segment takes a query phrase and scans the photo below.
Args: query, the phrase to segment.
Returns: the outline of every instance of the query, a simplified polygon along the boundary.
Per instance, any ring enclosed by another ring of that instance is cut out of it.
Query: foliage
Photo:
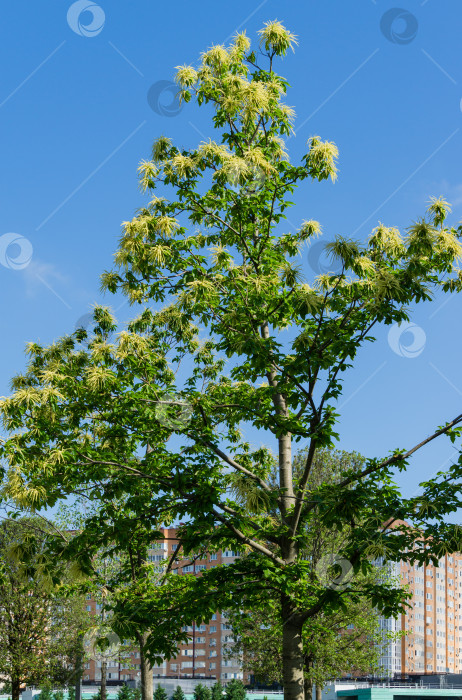
[[[144,678],[151,680],[152,670],[144,651],[145,632],[139,629],[132,632],[132,642],[125,638],[123,643],[111,627],[112,614],[111,605],[119,587],[126,585],[127,581],[133,581],[148,576],[154,579],[155,573],[154,568],[148,564],[148,549],[152,544],[150,536],[152,526],[137,522],[127,525],[120,538],[111,535],[107,530],[101,533],[99,525],[101,515],[95,501],[85,499],[86,481],[83,474],[81,486],[78,490],[78,495],[71,506],[61,504],[56,520],[64,539],[55,549],[57,554],[78,561],[91,550],[92,556],[90,560],[86,559],[85,578],[80,587],[96,601],[97,610],[87,631],[86,658],[91,658],[106,666],[111,660],[128,659],[135,646],[139,648],[143,700],[152,700],[152,682],[144,683]],[[106,504],[106,508],[110,508],[120,517],[123,513],[128,524],[129,509],[124,499],[118,498]],[[98,550],[93,549],[97,540],[99,544]]]
[[[379,660],[383,643],[395,638],[391,633],[385,634],[381,631],[378,613],[364,597],[359,601],[350,598],[347,590],[344,595],[342,608],[327,615],[321,610],[306,622],[303,631],[304,675],[306,684],[323,686],[328,680],[340,677],[344,674],[377,675],[380,671]],[[232,640],[226,645],[225,654],[228,658],[242,657],[244,669],[256,677],[259,682],[268,683],[281,682],[283,669],[282,656],[282,632],[280,603],[277,597],[270,606],[266,598],[259,607],[250,605],[245,611],[230,609],[226,614],[233,631]],[[341,550],[351,534],[349,526],[345,526],[341,532],[323,527],[321,523],[313,524],[311,530],[305,529],[302,555],[318,573],[327,573],[329,565],[335,561],[337,552]],[[315,456],[308,483],[310,489],[322,484],[336,484],[345,470],[356,470],[364,466],[365,460],[360,454],[320,449]],[[353,579],[356,592],[366,585],[389,578],[382,566],[366,576],[359,574]],[[294,481],[300,479],[307,456],[307,449],[295,453],[293,460]],[[240,501],[249,509],[260,506],[253,501],[253,491],[244,491],[239,492]],[[348,583],[352,573],[348,562],[342,562],[342,578],[338,579],[338,586]],[[398,587],[399,582],[389,580]],[[273,474],[271,480],[275,480],[277,475]]]
[[[53,700],[64,700],[64,692],[61,688],[53,693]]]
[[[1,690],[2,695],[11,695],[12,693],[11,681],[7,681],[2,683]]]
[[[185,700],[185,695],[181,687],[182,686],[177,686],[177,687],[172,695],[172,696],[171,700]],[[217,700],[214,697],[213,700]]]
[[[54,700],[54,695],[52,691],[51,684],[48,682],[46,682],[41,686],[40,691],[41,689],[40,696],[40,700]]]
[[[218,680],[217,680],[212,687],[211,691],[212,695],[212,700],[223,700],[223,687],[220,681]]]
[[[76,693],[75,690],[75,686],[72,685],[67,688],[67,700],[75,700]]]
[[[127,685],[123,685],[119,690],[117,694],[117,700],[131,700],[132,698],[132,694],[131,690]]]
[[[246,693],[245,688],[241,680],[232,679],[226,686],[225,689],[226,693],[225,700],[246,700]]]
[[[168,700],[168,696],[164,688],[159,684],[158,684],[154,692],[154,700]]]
[[[108,309],[96,308],[94,331],[79,330],[48,347],[30,343],[28,371],[12,380],[13,394],[0,404],[8,439],[0,445],[0,456],[9,465],[7,493],[18,503],[36,508],[50,506],[85,485],[86,496],[99,504],[98,514],[84,525],[87,550],[70,543],[65,555],[75,555],[84,571],[101,542],[123,544],[134,522],[148,524],[151,538],[161,537],[160,523],[182,522],[179,534],[184,555],[226,547],[246,553],[229,566],[211,569],[199,577],[173,574],[173,556],[162,576],[130,579],[113,600],[113,625],[123,639],[147,626],[146,648],[152,661],[175,655],[187,624],[208,621],[216,610],[260,605],[264,601],[281,616],[286,700],[303,697],[303,627],[321,611],[328,617],[345,607],[345,597],[359,605],[363,599],[387,616],[404,610],[404,593],[386,581],[367,582],[360,588],[338,585],[342,560],[350,562],[354,575],[367,577],[376,558],[424,563],[462,548],[462,528],[445,523],[445,516],[460,507],[461,460],[421,484],[420,494],[404,499],[395,482],[396,472],[406,471],[418,449],[443,434],[458,440],[462,414],[445,423],[422,442],[410,427],[410,448],[399,447],[343,471],[336,484],[309,482],[317,453],[336,444],[344,374],[353,367],[360,347],[374,341],[373,330],[408,320],[411,306],[462,289],[462,274],[457,267],[462,229],[445,225],[450,209],[444,199],[432,200],[426,214],[403,234],[381,223],[364,243],[338,236],[326,248],[338,264],[337,272],[317,276],[299,267],[300,252],[322,233],[318,222],[293,214],[298,228],[287,233],[286,213],[296,186],[336,178],[337,147],[317,136],[311,137],[300,160],[293,165],[285,148],[295,115],[284,100],[289,83],[274,71],[274,64],[297,40],[279,22],[268,22],[261,31],[258,57],[245,34],[237,34],[229,47],[215,46],[203,54],[198,67],[180,66],[177,77],[183,100],[211,106],[218,137],[187,150],[163,136],[154,143],[151,157],[140,165],[140,184],[150,199],[124,228],[116,256],[116,269],[103,275],[103,286],[147,307],[110,343],[116,325]],[[346,535],[329,570],[321,572],[304,555],[307,537],[317,525]],[[295,469],[291,450],[297,442],[308,446],[304,463]],[[277,478],[272,480],[273,454],[260,444],[277,447]],[[254,446],[243,432],[257,430],[260,445]],[[252,507],[247,507],[241,493],[252,494]]]
[[[210,688],[200,683],[195,686],[193,696],[194,694],[194,700],[212,700],[212,694]]]
[[[19,519],[4,520],[0,524],[0,598],[2,602],[0,609],[0,673],[12,682],[13,698],[17,696],[20,684],[38,684],[43,681],[61,684],[67,681],[77,647],[80,622],[83,616],[83,607],[81,599],[67,599],[64,592],[49,575],[49,570],[53,569],[54,576],[62,578],[65,572],[47,556],[46,542],[51,526],[41,517],[24,517]],[[43,692],[48,693],[50,689],[44,685]]]
[[[341,677],[346,673],[364,675],[379,675],[380,669],[379,660],[382,645],[386,640],[380,630],[377,614],[369,608],[364,609],[364,603],[351,604],[345,597],[346,609],[326,615],[321,612],[305,624],[303,632],[304,664],[305,683],[323,686],[329,680]],[[274,611],[266,609],[252,610],[245,614],[234,613],[229,616],[234,635],[234,643],[228,647],[229,654],[242,656],[244,669],[255,676],[258,681],[266,684],[281,681],[283,668],[282,649],[282,632],[279,612],[276,607]],[[351,625],[354,629],[346,629]]]

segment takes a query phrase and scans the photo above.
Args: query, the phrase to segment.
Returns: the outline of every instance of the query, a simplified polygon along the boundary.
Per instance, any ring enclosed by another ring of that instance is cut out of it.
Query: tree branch
[[[226,463],[230,466],[244,474],[258,483],[262,489],[269,493],[273,493],[271,487],[263,480],[255,474],[238,463],[217,447],[211,443],[201,441],[201,445],[202,444],[210,449]]]
[[[454,426],[462,422],[462,413],[450,422],[427,438],[422,441],[406,452],[402,452],[394,455],[377,465],[373,465],[356,475],[350,477],[339,483],[340,488],[348,485],[363,478],[363,477],[387,467],[399,461],[408,459],[411,455],[441,435],[446,433]]]
[[[284,566],[286,565],[285,561],[273,554],[269,549],[249,538],[239,530],[223,516],[218,513],[215,509],[211,509],[216,518],[232,531],[233,533],[240,542],[249,546],[253,549],[265,555],[280,566]]]

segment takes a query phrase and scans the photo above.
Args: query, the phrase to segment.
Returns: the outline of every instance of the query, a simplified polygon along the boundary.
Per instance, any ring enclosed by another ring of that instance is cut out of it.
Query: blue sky
[[[153,139],[165,133],[181,146],[191,147],[212,134],[209,110],[187,105],[180,110],[172,100],[171,82],[176,65],[194,62],[211,43],[224,43],[237,30],[245,29],[253,41],[264,21],[277,18],[299,36],[299,46],[277,68],[293,85],[286,101],[297,109],[296,135],[289,140],[289,152],[294,161],[305,152],[306,139],[315,134],[336,142],[340,151],[338,182],[306,184],[296,195],[296,207],[289,212],[288,228],[310,217],[320,220],[327,238],[340,234],[364,241],[379,221],[404,229],[423,213],[430,195],[444,195],[453,204],[452,223],[462,219],[462,63],[460,59],[460,30],[462,15],[460,0],[396,0],[398,6],[383,0],[305,0],[282,4],[274,1],[218,3],[212,1],[164,3],[147,2],[43,0],[39,3],[7,3],[2,9],[0,56],[2,80],[0,86],[1,153],[0,266],[2,361],[0,365],[0,394],[8,394],[10,377],[24,368],[24,344],[31,339],[47,343],[74,328],[77,321],[99,300],[99,273],[110,265],[122,224],[144,200],[137,189],[136,168],[140,159],[148,156]],[[412,329],[388,337],[389,328],[378,329],[376,343],[361,352],[356,369],[348,375],[342,402],[341,447],[373,456],[411,445],[460,412],[462,389],[460,362],[462,298],[442,298],[415,311]],[[407,493],[449,461],[455,450],[443,438],[415,459],[410,473],[401,480]],[[122,299],[107,298],[123,323],[132,313]],[[300,262],[308,277],[319,263],[316,254],[307,252]]]

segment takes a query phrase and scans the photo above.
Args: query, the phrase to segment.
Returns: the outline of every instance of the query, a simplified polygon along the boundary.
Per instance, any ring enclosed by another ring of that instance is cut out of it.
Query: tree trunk
[[[101,665],[101,700],[107,700],[107,660],[103,658]]]
[[[12,696],[11,694],[12,700],[19,700],[20,696],[20,680],[17,678],[12,677],[11,682]]]
[[[303,623],[296,609],[290,599],[283,593],[281,597],[281,605],[283,628],[283,636],[282,649],[284,700],[305,700],[304,677],[304,660],[302,634]],[[291,448],[291,434],[286,434],[279,437],[279,485],[283,495],[280,500],[281,517],[285,518],[287,513],[294,505]],[[281,536],[281,554],[286,563],[290,564],[296,561],[298,552],[298,543],[293,537]],[[286,406],[283,396],[276,394],[274,400],[276,411],[279,415],[286,415]]]
[[[279,461],[279,484],[281,491],[280,508],[282,516],[285,518],[288,512],[295,505],[293,485],[291,433],[287,433],[279,437],[278,441]],[[280,397],[276,408],[278,415],[285,415],[286,411],[284,398]]]
[[[82,673],[83,649],[83,640],[81,636],[80,638],[81,644],[79,644],[79,649],[76,655],[75,664],[74,676],[75,682],[75,700],[81,700],[81,687]]]
[[[283,672],[284,700],[304,700],[305,693],[304,684],[304,661],[302,635],[302,623],[290,604],[283,595],[282,606],[283,618],[283,646],[282,650],[283,662]]]
[[[316,685],[316,700],[322,700],[322,691],[323,687],[321,685],[317,684]]]
[[[313,683],[311,679],[305,675],[304,682],[304,690],[305,700],[312,700],[313,690]]]
[[[139,635],[141,682],[141,686],[142,700],[153,700],[153,679],[152,668],[145,654],[145,644],[147,636],[147,632]]]

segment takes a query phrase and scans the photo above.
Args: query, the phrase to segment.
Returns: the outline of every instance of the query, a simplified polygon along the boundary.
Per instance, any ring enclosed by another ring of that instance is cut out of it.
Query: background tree
[[[47,681],[42,684],[40,689],[41,691],[39,696],[40,700],[53,700],[53,693],[51,685],[49,681]]]
[[[194,694],[194,700],[212,700],[212,694],[210,688],[209,688],[201,683],[195,685],[193,696]]]
[[[246,696],[245,688],[241,680],[232,679],[226,686],[225,691],[226,695],[225,696],[226,700],[245,700]]]
[[[220,681],[218,679],[213,685],[211,690],[212,692],[212,700],[223,700],[223,687]]]
[[[311,699],[313,684],[322,689],[326,682],[346,674],[361,675],[379,675],[381,670],[379,661],[383,644],[386,642],[378,624],[378,615],[371,609],[364,610],[364,603],[349,606],[346,600],[347,611],[341,610],[327,616],[321,613],[305,625],[303,633],[305,698]],[[233,631],[233,641],[226,645],[226,654],[234,656],[238,655],[242,660],[244,670],[255,676],[257,681],[265,684],[281,683],[283,667],[282,650],[282,632],[279,614],[275,611],[255,610],[240,614],[234,612],[228,615]]]
[[[162,569],[159,565],[155,567],[148,562],[148,548],[155,545],[150,538],[152,528],[140,521],[130,522],[126,503],[120,498],[104,503],[104,507],[96,500],[94,491],[83,479],[78,490],[78,496],[71,506],[62,505],[58,512],[57,521],[62,534],[62,540],[56,540],[54,551],[62,558],[80,562],[87,577],[83,589],[95,599],[98,612],[87,635],[91,656],[101,667],[101,690],[102,700],[106,698],[107,690],[106,679],[108,662],[127,660],[136,644],[140,653],[141,687],[143,700],[152,700],[153,694],[152,668],[146,655],[144,640],[147,632],[137,629],[131,645],[126,640],[123,644],[111,627],[111,605],[118,588],[130,581],[135,581],[147,575],[154,576],[154,569]],[[128,524],[119,538],[116,530],[107,527],[114,519],[123,520]],[[106,518],[106,528],[101,531],[100,524],[102,517]]]
[[[235,36],[230,46],[215,46],[203,54],[198,67],[182,66],[177,75],[183,98],[213,107],[218,139],[180,150],[166,136],[155,141],[151,158],[140,166],[140,179],[150,198],[133,219],[125,224],[116,258],[117,269],[102,276],[104,286],[148,306],[112,344],[107,339],[115,324],[104,310],[96,311],[97,330],[87,348],[82,350],[83,329],[47,348],[31,343],[29,369],[13,381],[13,394],[0,405],[9,436],[0,449],[9,466],[9,494],[23,504],[51,505],[81,484],[83,474],[101,503],[115,494],[132,494],[129,520],[148,519],[155,527],[166,517],[181,520],[180,540],[184,555],[221,548],[241,549],[249,553],[230,566],[213,568],[200,577],[171,575],[168,565],[161,583],[148,577],[121,588],[114,604],[114,623],[122,637],[147,629],[146,647],[153,661],[176,654],[184,625],[209,620],[215,610],[255,605],[279,596],[282,632],[285,700],[302,700],[304,692],[303,627],[322,610],[329,616],[342,607],[344,598],[366,599],[386,616],[403,610],[404,593],[384,580],[360,588],[332,586],[341,571],[336,563],[329,583],[304,556],[306,537],[317,523],[338,533],[349,526],[339,557],[365,576],[379,556],[392,561],[427,562],[462,547],[461,529],[443,519],[460,506],[460,462],[422,484],[420,495],[404,499],[394,481],[395,472],[407,470],[416,451],[442,434],[458,439],[462,414],[454,417],[424,440],[412,436],[411,447],[392,450],[387,456],[369,458],[360,469],[346,469],[337,483],[308,484],[317,450],[334,446],[343,378],[375,328],[409,319],[409,306],[429,300],[438,292],[460,291],[462,283],[456,260],[461,256],[460,230],[446,225],[449,208],[444,200],[432,200],[425,217],[410,227],[405,236],[381,224],[364,244],[338,236],[327,251],[338,259],[340,271],[315,278],[299,270],[297,256],[322,230],[317,222],[294,215],[300,223],[296,232],[286,233],[284,221],[293,190],[308,179],[336,178],[336,145],[312,136],[299,163],[291,163],[284,145],[292,130],[293,112],[283,101],[288,83],[274,71],[275,60],[295,45],[295,37],[278,22],[268,22],[261,31],[258,57],[244,33]],[[236,475],[254,485],[256,498],[267,507],[251,513],[235,498]],[[256,429],[263,444],[277,447],[278,483],[270,484],[272,456],[268,450],[250,443],[243,431]],[[300,440],[309,447],[301,475],[294,475],[292,448]],[[99,525],[105,535],[124,532],[126,521],[107,527],[102,516]]]
[[[83,613],[82,600],[69,601],[48,574],[48,564],[44,542],[50,529],[43,519],[29,517],[16,520],[3,520],[0,524],[0,674],[11,682],[12,700],[18,700],[22,684],[39,684],[44,680],[58,684],[66,684],[78,640],[78,626]]]
[[[159,684],[158,684],[154,692],[154,700],[168,700],[168,696],[164,688]]]
[[[131,700],[132,695],[131,690],[128,686],[124,684],[118,691],[117,696],[117,700]]]
[[[172,700],[185,700],[185,695],[181,687],[182,686],[177,686],[177,687],[172,695]],[[215,698],[212,700],[216,700]]]

